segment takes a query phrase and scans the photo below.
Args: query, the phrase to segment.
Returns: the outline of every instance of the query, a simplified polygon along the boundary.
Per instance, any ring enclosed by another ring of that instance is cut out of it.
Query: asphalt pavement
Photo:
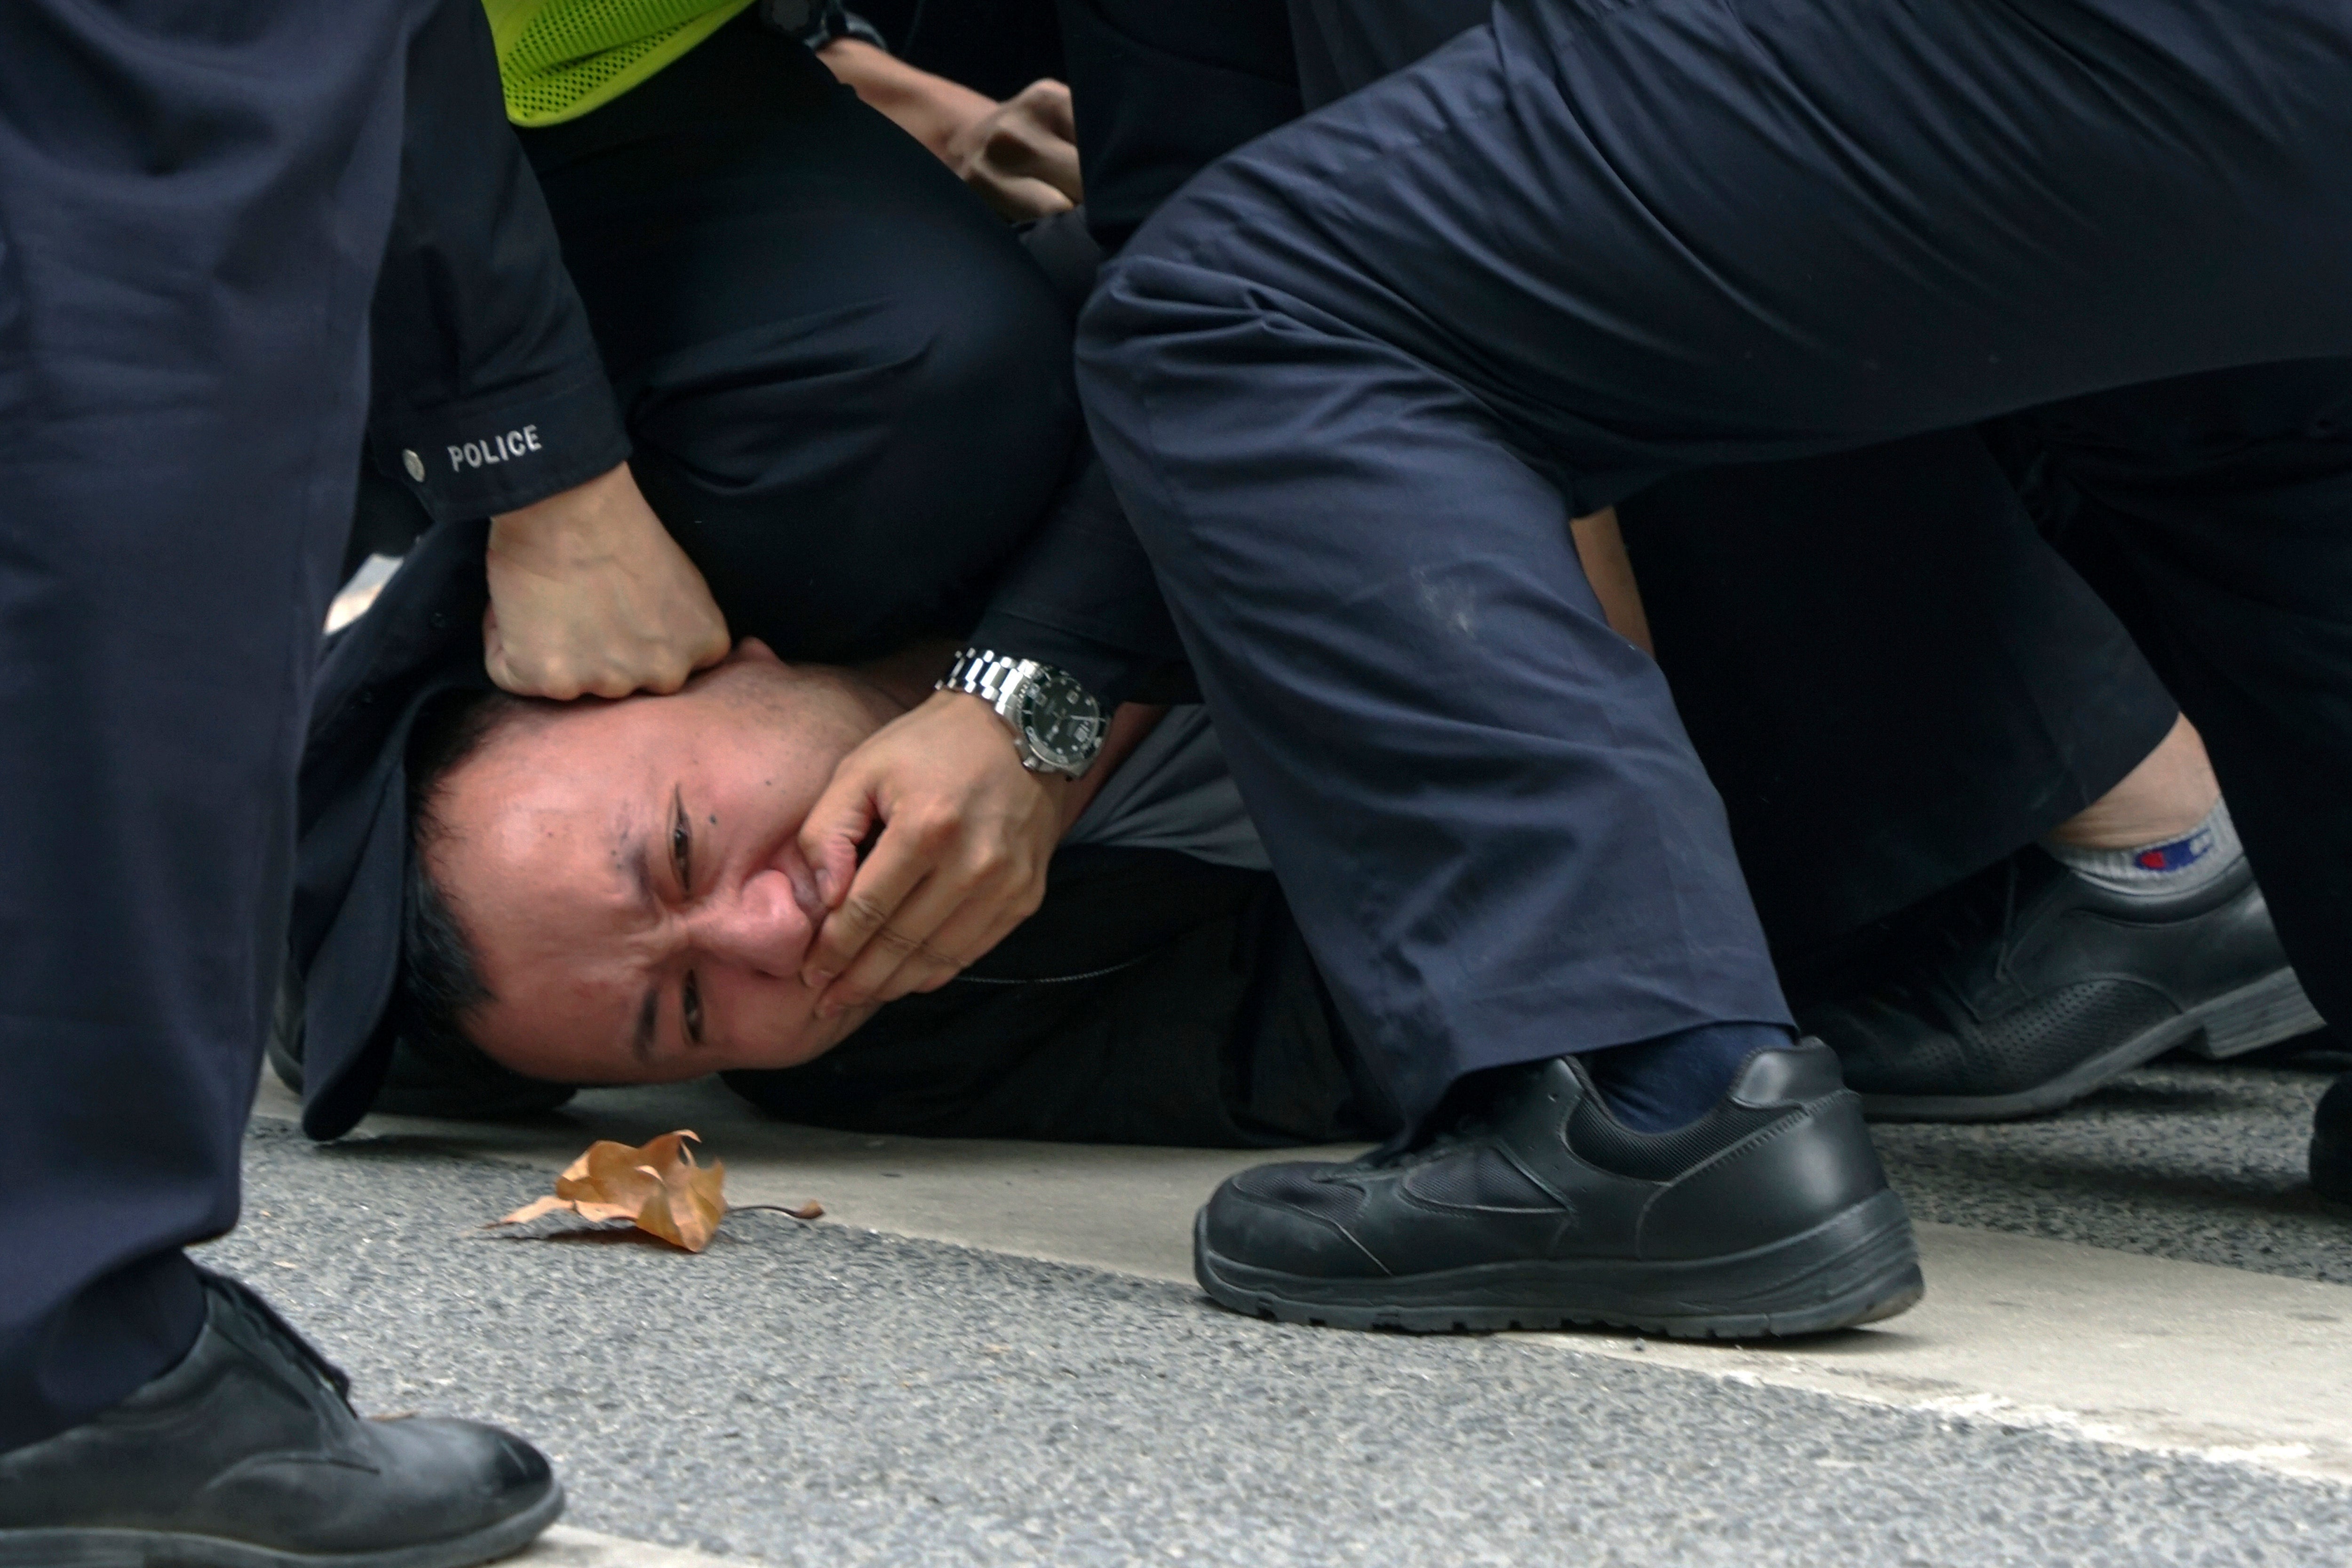
[[[1873,1131],[1882,1156],[1916,1218],[2054,1239],[2162,1258],[2342,1284],[2352,1283],[2352,1215],[2320,1202],[2307,1185],[2307,1152],[2314,1108],[2343,1058],[2314,1053],[2298,1058],[2305,1066],[2167,1063],[2136,1072],[2057,1116],[1990,1125],[1878,1124]]]
[[[1275,1326],[1224,1314],[1182,1283],[762,1213],[739,1214],[698,1258],[625,1238],[514,1239],[479,1226],[545,1189],[544,1173],[390,1137],[319,1148],[268,1119],[249,1137],[247,1224],[203,1256],[257,1284],[353,1373],[364,1409],[476,1414],[527,1432],[556,1457],[574,1499],[570,1522],[608,1535],[771,1563],[2309,1563],[2352,1562],[2352,1492],[2259,1464],[2106,1443],[1958,1410],[1902,1408],[1699,1371],[1613,1341],[1601,1354],[1564,1335],[1423,1339]],[[2315,1281],[2352,1279],[2352,1222],[2313,1203],[2295,1169],[2322,1077],[2280,1068],[2162,1068],[2140,1074],[2064,1118],[2000,1129],[1888,1128],[1881,1141],[1916,1214],[1931,1221]]]

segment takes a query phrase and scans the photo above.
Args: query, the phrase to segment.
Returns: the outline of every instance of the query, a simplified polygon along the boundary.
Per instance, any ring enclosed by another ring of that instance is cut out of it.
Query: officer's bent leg
[[[1784,955],[1833,940],[1994,864],[2093,804],[2138,766],[2173,730],[2180,709],[2115,615],[2040,532],[1978,432],[1945,431],[1822,458],[1685,472],[1620,504],[1619,512],[1663,665],[1687,729],[1725,802],[1742,868],[1776,950]]]
[[[2200,730],[2296,973],[2322,1012],[2339,1023],[2352,1018],[2352,360],[2328,359],[2216,373],[2073,400],[2020,418],[2052,450],[2057,477],[2122,551],[2147,597],[2183,709]]]
[[[1383,1061],[1409,1119],[1429,1110],[1450,1081],[1474,1069],[1636,1041],[1718,1021],[1786,1022],[1716,795],[1685,736],[1656,664],[1607,625],[1578,563],[1560,487],[1514,450],[1486,403],[1424,372],[1407,351],[1318,319],[1302,328],[1227,321],[1197,342],[1170,337],[1105,348],[1134,379],[1097,375],[1091,416],[1127,505],[1155,562],[1234,771],[1287,895],[1356,1039]],[[1119,271],[1090,316],[1106,337],[1156,306],[1129,310]]]
[[[2023,13],[1822,6],[1815,0],[1603,7],[1517,0],[1411,69],[1241,150],[1164,209],[1114,267],[1081,329],[1081,375],[1097,436],[1176,605],[1241,781],[1317,952],[1369,1038],[1464,1065],[1545,1055],[1679,1008],[1726,1019],[1766,1015],[1769,992],[1714,808],[1650,668],[1612,649],[1569,563],[1546,558],[1562,521],[1678,468],[1817,452],[1948,426],[2094,389],[2233,363],[2352,349],[2352,309],[2332,261],[2352,245],[2352,172],[2333,153],[2352,132],[2352,21],[2318,0],[2273,0],[2218,17],[2205,0],[2070,5]]]

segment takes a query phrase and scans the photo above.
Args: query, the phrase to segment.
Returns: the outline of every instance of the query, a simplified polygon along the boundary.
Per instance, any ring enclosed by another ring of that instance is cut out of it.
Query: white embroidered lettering
[[[530,453],[543,450],[536,424],[501,433],[495,433],[480,441],[447,447],[453,471],[518,459]],[[421,481],[422,474],[415,475]]]

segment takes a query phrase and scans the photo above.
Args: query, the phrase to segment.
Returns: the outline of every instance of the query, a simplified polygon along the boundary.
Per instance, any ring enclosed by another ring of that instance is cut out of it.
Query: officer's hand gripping
[[[519,695],[566,700],[586,694],[616,699],[641,689],[665,693],[677,690],[695,670],[719,661],[730,647],[726,623],[701,574],[655,516],[625,464],[594,480],[492,521],[488,558],[490,601],[484,624],[486,667],[496,684]]]

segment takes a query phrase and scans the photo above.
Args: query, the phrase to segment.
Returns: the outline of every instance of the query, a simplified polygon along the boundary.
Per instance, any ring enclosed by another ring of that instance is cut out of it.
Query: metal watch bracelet
[[[1100,703],[1073,676],[1041,661],[999,654],[990,649],[968,647],[961,651],[935,689],[961,691],[985,700],[1007,725],[1023,764],[1032,770],[1074,778],[1082,775],[1099,752],[1106,726]]]

